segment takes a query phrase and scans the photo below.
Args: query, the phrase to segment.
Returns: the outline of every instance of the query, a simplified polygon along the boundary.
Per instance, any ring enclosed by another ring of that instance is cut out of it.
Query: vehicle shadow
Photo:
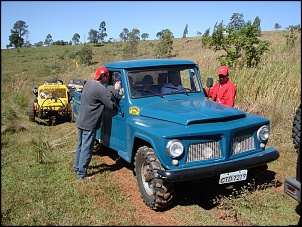
[[[108,171],[106,170],[112,171],[116,171],[121,169],[125,167],[126,168],[130,170],[128,171],[133,171],[134,167],[133,168],[133,164],[127,162],[119,156],[117,152],[116,151],[104,146],[100,145],[101,146],[96,146],[93,151],[93,155],[102,156],[102,157],[106,156],[115,161],[115,164],[110,165],[106,164],[102,164],[97,166],[90,167],[92,168],[95,169],[100,169],[102,170],[95,171],[94,174],[101,172]]]
[[[61,119],[57,119],[54,125],[52,125],[52,123],[48,120],[36,118],[34,122],[39,125],[46,126],[54,126],[63,124],[67,122],[72,122],[72,121],[66,118]]]
[[[174,184],[175,196],[174,206],[178,205],[185,206],[193,205],[197,205],[201,207],[206,210],[210,210],[215,207],[219,205],[219,200],[222,198],[229,198],[232,196],[233,200],[240,196],[244,193],[252,193],[257,190],[264,190],[267,188],[276,187],[280,187],[283,183],[275,179],[276,174],[274,171],[266,170],[263,177],[260,179],[254,178],[253,176],[249,177],[244,181],[226,184],[219,184],[219,176],[199,180],[195,181],[185,182],[179,182]]]

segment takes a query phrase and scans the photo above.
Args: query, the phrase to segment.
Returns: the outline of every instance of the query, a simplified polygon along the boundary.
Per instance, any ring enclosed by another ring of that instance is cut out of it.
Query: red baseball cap
[[[94,78],[96,80],[98,80],[101,76],[102,75],[108,73],[108,69],[104,67],[99,67],[96,71]]]
[[[226,66],[220,66],[218,70],[218,75],[222,75],[227,76],[228,74],[228,67]]]

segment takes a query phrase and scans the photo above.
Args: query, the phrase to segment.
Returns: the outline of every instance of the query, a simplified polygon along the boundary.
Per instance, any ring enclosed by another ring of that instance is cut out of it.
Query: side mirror
[[[213,85],[213,78],[207,78],[206,82],[206,86],[209,88],[211,88]]]

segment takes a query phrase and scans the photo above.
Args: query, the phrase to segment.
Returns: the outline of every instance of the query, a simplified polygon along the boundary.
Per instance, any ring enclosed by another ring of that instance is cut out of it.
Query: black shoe
[[[77,179],[80,180],[87,179],[91,179],[93,176],[89,174],[86,174],[82,177]]]

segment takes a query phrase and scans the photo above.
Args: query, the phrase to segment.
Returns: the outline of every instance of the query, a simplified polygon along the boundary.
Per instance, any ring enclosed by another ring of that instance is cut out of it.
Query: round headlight
[[[203,149],[202,154],[202,158],[200,159],[205,160],[215,158],[214,151],[213,149],[207,146]]]
[[[260,141],[264,141],[268,140],[270,131],[268,127],[269,126],[262,126],[257,132],[257,137]]]
[[[166,151],[170,157],[174,158],[178,157],[183,153],[184,149],[184,147],[181,141],[176,139],[172,140],[171,140],[167,143],[166,147]]]

